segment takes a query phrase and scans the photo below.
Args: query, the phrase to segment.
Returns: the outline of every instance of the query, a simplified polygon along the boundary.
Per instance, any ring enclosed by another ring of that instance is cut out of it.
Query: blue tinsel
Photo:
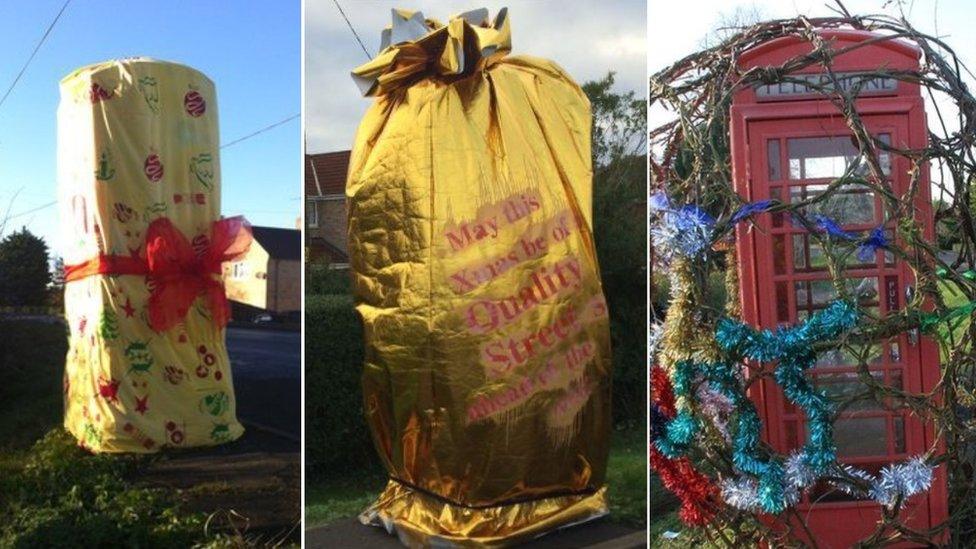
[[[878,226],[869,233],[868,237],[863,240],[858,249],[858,259],[863,262],[871,261],[874,257],[877,250],[887,248],[889,243],[883,226]]]
[[[713,237],[714,219],[695,205],[686,205],[676,210],[670,209],[665,200],[659,199],[655,201],[661,213],[651,227],[651,237],[656,250],[660,250],[663,257],[667,258],[676,253],[689,257],[695,257],[712,245]]]
[[[815,214],[812,217],[818,230],[826,233],[831,237],[849,241],[856,240],[857,236],[852,233],[843,230],[835,221],[828,217],[820,214]]]
[[[755,202],[747,203],[734,212],[730,219],[730,223],[733,224],[737,223],[753,215],[767,211],[774,205],[774,201],[770,200],[760,200]]]
[[[670,201],[665,193],[660,191],[649,196],[648,205],[650,211],[663,211],[671,209]]]

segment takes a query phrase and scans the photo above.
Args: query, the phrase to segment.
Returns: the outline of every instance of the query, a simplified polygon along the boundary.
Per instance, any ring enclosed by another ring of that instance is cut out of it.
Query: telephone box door
[[[827,251],[801,224],[782,213],[759,216],[754,227],[740,231],[740,246],[746,246],[741,259],[752,262],[752,275],[743,279],[744,316],[765,328],[801,322],[840,295],[831,280]],[[792,203],[814,198],[858,159],[858,148],[841,116],[748,121],[748,200],[769,199]],[[851,346],[820,354],[816,366],[808,372],[817,386],[844,400],[865,389],[858,376],[869,375],[887,385],[917,393],[930,389],[938,373],[938,356],[933,344],[914,333],[904,333],[886,340]],[[839,459],[876,474],[886,464],[926,452],[934,440],[933,430],[904,411],[889,411],[868,397],[849,404],[834,425]],[[856,251],[845,258],[844,287],[865,314],[882,317],[903,307],[914,282],[911,270],[891,253],[881,250],[859,259]],[[799,508],[821,547],[846,547],[871,533],[880,517],[880,507],[872,501],[856,500],[823,484],[808,491]],[[896,219],[887,219],[882,197],[863,185],[850,184],[822,202],[804,208],[806,213],[826,215],[847,231],[863,234],[883,223],[891,237]],[[773,380],[766,380],[754,396],[764,416],[767,442],[783,454],[802,447],[806,437],[803,413],[786,400]],[[903,512],[910,527],[924,529],[944,519],[944,490],[940,484],[931,493],[913,498]],[[910,148],[909,116],[895,114],[863,115],[869,132],[898,148]],[[900,156],[880,153],[881,167],[892,190],[899,196],[907,190],[909,162]],[[928,188],[923,191],[915,208],[921,219],[931,220]],[[867,165],[857,165],[858,172],[869,175]],[[931,233],[930,220],[925,232]]]

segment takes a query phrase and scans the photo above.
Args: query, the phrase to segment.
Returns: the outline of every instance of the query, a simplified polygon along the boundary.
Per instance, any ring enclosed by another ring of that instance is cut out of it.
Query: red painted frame
[[[808,97],[760,98],[752,88],[736,92],[731,109],[731,136],[732,173],[736,191],[747,201],[767,198],[765,138],[811,135],[808,126],[822,124],[827,130],[822,135],[842,133],[842,116],[830,101]],[[773,270],[771,258],[771,214],[761,214],[756,220],[756,228],[741,223],[736,229],[743,319],[751,325],[772,329],[777,324],[774,287],[769,285]],[[869,125],[893,134],[893,140],[912,148],[923,148],[927,142],[927,129],[923,102],[918,85],[899,82],[895,91],[858,98],[856,108]],[[919,53],[912,46],[891,40],[879,41],[877,35],[859,31],[826,31],[821,34],[837,50],[852,47],[853,51],[834,57],[833,70],[840,72],[870,71],[882,67],[892,69],[917,69]],[[820,547],[846,547],[871,532],[880,514],[879,506],[870,502],[803,503],[799,508]],[[938,348],[933,341],[922,337],[915,347],[902,344],[906,387],[913,391],[929,391],[936,385],[940,376]],[[751,395],[764,419],[764,439],[780,452],[790,451],[785,440],[782,395],[771,381],[753,386]],[[932,491],[914,498],[904,512],[911,516],[910,524],[925,529],[946,520],[947,508],[944,467],[939,467]],[[786,60],[810,52],[810,44],[795,38],[782,38],[764,44],[745,53],[739,61],[742,69],[758,66],[778,66]],[[905,442],[907,455],[925,452],[935,441],[934,425],[905,421]],[[935,239],[927,169],[923,174],[915,212],[923,222],[925,237]],[[911,270],[903,263],[894,268],[902,285],[911,283]],[[896,156],[892,169],[893,179],[908,161]],[[812,65],[800,73],[818,73],[822,68]],[[884,290],[883,279],[879,277],[879,307]],[[787,147],[780,145],[780,158],[785,158]],[[788,176],[777,184],[789,188]]]

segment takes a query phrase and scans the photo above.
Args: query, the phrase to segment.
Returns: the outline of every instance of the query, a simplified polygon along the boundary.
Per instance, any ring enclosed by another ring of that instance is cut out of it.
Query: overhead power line
[[[366,55],[368,60],[373,58],[369,51],[366,47],[348,18],[345,13],[338,1],[339,0],[333,0],[333,1],[339,12],[345,21],[348,27],[352,33],[354,37]]]
[[[56,24],[72,0],[66,0],[55,17],[49,25],[41,38],[34,48],[29,57],[12,82],[0,100],[0,108],[2,106],[17,84],[25,72],[39,50],[50,34]]]
[[[254,137],[258,135],[290,121],[300,117],[300,114],[296,114],[291,116],[267,126],[249,134],[222,145],[221,144],[220,149],[223,149],[239,143],[246,140]]]
[[[221,146],[222,149],[254,137],[269,130],[295,119],[301,115],[296,114],[272,124],[258,130]],[[11,215],[6,218],[7,221],[25,216],[50,207],[56,205],[58,201],[53,201],[28,210]]]
[[[25,216],[47,208],[56,205],[58,201],[54,201],[42,205],[7,217],[7,220],[10,220]]]

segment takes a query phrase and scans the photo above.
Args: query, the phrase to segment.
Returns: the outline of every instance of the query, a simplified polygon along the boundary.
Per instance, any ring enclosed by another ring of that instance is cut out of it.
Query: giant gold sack
[[[362,522],[384,526],[410,546],[504,545],[529,539],[556,528],[596,518],[607,513],[605,477],[611,421],[609,326],[591,231],[590,109],[584,93],[558,65],[538,58],[510,56],[510,24],[505,10],[490,23],[484,9],[439,23],[414,12],[396,11],[379,56],[352,73],[364,94],[377,98],[358,129],[347,184],[350,257],[357,307],[364,323],[366,356],[362,378],[365,412],[379,454],[389,474],[389,484],[374,504],[361,515]]]
[[[219,138],[214,83],[191,67],[140,58],[91,65],[77,70],[62,81],[58,121],[58,187],[66,269],[65,308],[71,334],[64,378],[65,427],[84,447],[96,452],[154,452],[163,448],[213,445],[238,438],[244,430],[236,418],[234,393],[223,328],[228,314],[219,275],[220,262],[245,251],[250,231],[240,218],[220,220]]]

